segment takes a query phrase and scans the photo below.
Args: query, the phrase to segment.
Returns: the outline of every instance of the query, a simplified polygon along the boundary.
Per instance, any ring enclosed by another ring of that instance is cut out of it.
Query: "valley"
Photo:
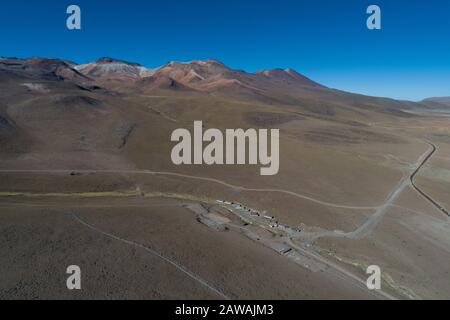
[[[55,59],[23,59],[1,58],[0,66],[0,272],[6,276],[0,279],[0,298],[127,299],[439,299],[450,297],[450,282],[446,281],[450,270],[449,204],[450,176],[450,139],[449,118],[436,111],[436,101],[414,102],[357,95],[325,87],[290,69],[279,69],[250,73],[232,69],[214,59],[170,63],[154,69],[110,58],[79,65]],[[279,129],[279,173],[271,176],[261,176],[258,166],[244,164],[227,166],[175,165],[170,158],[175,143],[169,138],[175,129],[192,127],[194,121],[202,121],[202,129]],[[84,275],[82,292],[69,292],[65,287],[65,268],[70,264],[79,264]],[[382,272],[382,291],[369,291],[365,285],[368,265],[380,265]]]

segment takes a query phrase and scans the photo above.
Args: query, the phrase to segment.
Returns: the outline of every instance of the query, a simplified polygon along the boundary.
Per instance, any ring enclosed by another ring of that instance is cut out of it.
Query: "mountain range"
[[[0,77],[4,79],[8,77],[41,80],[60,80],[72,82],[85,88],[104,89],[115,91],[145,94],[152,94],[162,91],[180,91],[226,97],[241,100],[255,100],[267,103],[293,105],[301,103],[307,105],[316,104],[316,112],[327,114],[337,107],[352,106],[364,109],[373,108],[381,112],[385,112],[405,115],[401,110],[424,108],[445,108],[450,105],[449,98],[434,98],[426,99],[420,102],[402,101],[386,98],[370,97],[329,88],[310,79],[292,69],[279,69],[263,70],[252,73],[233,69],[214,59],[198,60],[187,62],[179,62],[173,61],[157,68],[147,68],[137,63],[129,62],[107,57],[103,57],[93,62],[82,64],[57,59],[35,58],[26,59],[10,58],[0,58]]]

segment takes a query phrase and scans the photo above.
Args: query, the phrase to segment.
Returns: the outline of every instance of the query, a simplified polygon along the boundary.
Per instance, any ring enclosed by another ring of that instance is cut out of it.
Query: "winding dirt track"
[[[367,285],[365,281],[360,278],[344,268],[333,262],[327,259],[311,250],[307,250],[296,244],[292,239],[288,239],[289,245],[306,256],[323,263],[330,268],[328,272],[334,271],[336,276],[342,279],[346,280],[350,280],[356,286],[360,288],[367,289]],[[390,300],[397,300],[397,298],[388,293],[381,289],[374,291],[368,291],[373,295],[378,298],[382,297],[382,298]]]
[[[361,226],[354,230],[349,232],[333,231],[328,231],[320,232],[312,236],[312,239],[317,239],[321,237],[338,237],[354,239],[360,239],[366,237],[375,229],[382,219],[389,207],[395,206],[394,203],[405,189],[411,185],[423,196],[433,204],[437,208],[447,214],[449,214],[442,207],[429,196],[419,189],[414,184],[414,178],[433,155],[437,149],[435,145],[429,142],[426,142],[431,148],[424,153],[417,161],[417,166],[411,174],[403,177],[395,189],[390,194],[387,200],[383,205],[379,206],[376,210]]]
[[[58,170],[0,170],[0,173],[61,173],[68,174],[72,172],[87,173],[105,173],[138,174],[158,175],[173,176],[216,183],[238,191],[257,192],[273,192],[282,193],[306,200],[326,206],[339,208],[360,210],[375,209],[376,211],[359,227],[352,232],[326,231],[317,233],[313,238],[328,237],[326,236],[337,237],[342,237],[358,239],[366,236],[374,230],[390,206],[394,205],[395,201],[403,191],[406,188],[410,185],[422,196],[437,208],[448,216],[450,216],[449,212],[442,206],[418,187],[415,183],[414,179],[423,167],[435,153],[437,148],[432,142],[425,141],[432,148],[428,150],[418,159],[416,169],[408,176],[404,176],[400,181],[396,188],[390,194],[385,203],[379,206],[354,206],[331,203],[287,190],[279,189],[262,189],[250,188],[234,185],[218,179],[170,172],[164,172],[145,170],[68,170],[64,169]]]
[[[448,216],[450,216],[450,212],[446,209],[430,196],[427,194],[417,186],[415,182],[415,178],[419,172],[420,170],[433,155],[437,150],[437,148],[433,143],[429,142],[427,142],[432,148],[433,149],[431,153],[426,157],[420,166],[413,173],[410,178],[410,180],[411,184],[416,191],[434,206]]]
[[[81,224],[90,229],[105,236],[113,239],[144,250],[168,263],[185,274],[189,277],[207,288],[212,291],[220,297],[226,300],[230,300],[230,298],[220,291],[209,284],[204,280],[178,263],[166,257],[154,250],[139,243],[128,240],[114,235],[110,233],[104,231],[88,223],[77,216],[73,215],[74,219]]]
[[[356,206],[337,204],[324,201],[287,190],[279,189],[264,189],[248,188],[231,184],[224,181],[212,178],[182,174],[171,172],[162,172],[146,170],[80,170],[72,169],[74,170],[60,169],[51,170],[0,170],[0,173],[58,173],[69,174],[73,172],[89,174],[90,173],[104,173],[137,174],[160,175],[180,177],[190,179],[206,181],[216,183],[238,191],[257,192],[271,192],[282,193],[313,202],[326,206],[339,208],[360,210],[375,209],[379,207],[373,206]]]
[[[276,192],[288,194],[292,196],[311,201],[322,205],[340,208],[355,209],[377,209],[367,220],[367,221],[355,230],[347,233],[336,231],[326,231],[317,233],[313,237],[314,239],[322,237],[341,237],[358,239],[367,236],[375,229],[390,206],[395,206],[394,202],[407,186],[412,185],[416,191],[437,208],[449,216],[449,213],[433,199],[419,188],[417,186],[414,180],[418,173],[434,154],[437,149],[434,144],[427,142],[432,147],[428,150],[418,159],[416,169],[409,175],[405,175],[400,181],[396,188],[392,191],[383,205],[376,207],[353,206],[331,203],[312,198],[308,196],[296,193],[291,191],[279,189],[262,189],[248,188],[234,185],[218,179],[188,175],[171,172],[161,172],[145,170],[0,170],[0,173],[61,173],[68,174],[72,172],[87,173],[111,173],[134,174],[165,175],[205,181],[216,183],[239,191],[260,192]],[[77,221],[90,229],[103,235],[125,243],[143,249],[167,262],[187,275],[191,278],[214,292],[222,298],[229,299],[226,295],[210,285],[202,279],[176,262],[171,260],[150,248],[146,247],[141,244],[124,239],[99,229],[76,216],[73,216]],[[318,259],[343,275],[348,277],[355,281],[357,286],[363,286],[364,282],[346,270],[319,256],[303,249],[291,241],[293,247],[314,259]],[[379,292],[384,298],[391,299],[395,299],[394,297],[385,292]]]

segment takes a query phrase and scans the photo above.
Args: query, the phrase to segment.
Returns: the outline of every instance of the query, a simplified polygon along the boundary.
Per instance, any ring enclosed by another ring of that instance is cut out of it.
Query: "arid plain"
[[[0,298],[5,299],[203,299],[450,299],[450,107],[445,100],[403,101],[352,94],[325,87],[290,69],[279,69],[250,73],[231,69],[214,59],[186,63],[171,62],[159,68],[147,69],[137,64],[106,58],[85,65],[54,59],[26,59],[0,58]],[[202,120],[205,128],[280,128],[280,170],[277,176],[260,176],[259,166],[243,165],[221,166],[174,166],[171,160],[171,133],[178,128],[192,129],[194,120]],[[66,287],[66,267],[79,264],[83,273],[83,290],[70,292]],[[366,288],[366,268],[377,264],[382,270],[382,290],[372,292]]]

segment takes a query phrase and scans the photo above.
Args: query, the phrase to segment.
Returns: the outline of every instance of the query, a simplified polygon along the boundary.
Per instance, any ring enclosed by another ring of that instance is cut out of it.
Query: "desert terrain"
[[[232,69],[214,59],[185,62],[171,62],[159,68],[149,69],[136,64],[105,57],[85,65],[56,59],[32,58],[28,59],[0,58],[0,299],[450,299],[450,109],[445,98],[412,102],[352,94],[323,86],[290,69],[265,70],[253,73]],[[177,128],[191,129],[195,120],[202,120],[205,128],[280,128],[280,170],[277,176],[260,176],[258,166],[177,166],[172,163],[170,134]],[[73,264],[81,266],[83,290],[70,292],[66,286],[66,267]],[[382,271],[382,290],[373,291],[366,289],[366,271],[368,265],[379,265]]]

